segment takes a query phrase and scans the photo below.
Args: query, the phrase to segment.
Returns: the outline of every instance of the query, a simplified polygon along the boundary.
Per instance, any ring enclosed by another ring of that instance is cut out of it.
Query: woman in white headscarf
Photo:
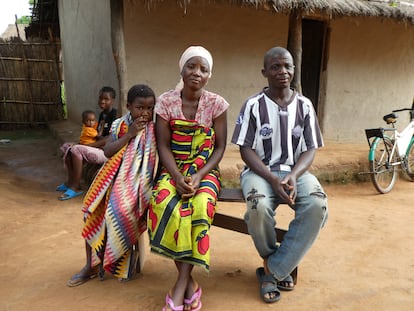
[[[148,225],[152,251],[173,259],[178,271],[177,281],[167,294],[164,310],[187,310],[196,311],[201,309],[201,288],[191,275],[194,265],[200,266],[209,271],[210,259],[209,230],[212,223],[216,207],[217,197],[220,190],[220,176],[218,165],[224,153],[227,134],[227,121],[226,112],[229,105],[223,97],[204,89],[212,73],[213,61],[210,52],[200,46],[191,46],[182,53],[179,63],[181,80],[176,88],[161,95],[155,108],[157,145],[162,167],[160,175],[154,187],[149,212]]]

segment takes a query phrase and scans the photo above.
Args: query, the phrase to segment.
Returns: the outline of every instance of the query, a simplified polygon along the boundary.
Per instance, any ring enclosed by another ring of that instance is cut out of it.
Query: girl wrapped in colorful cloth
[[[127,105],[128,113],[113,122],[109,139],[104,148],[105,156],[109,158],[97,174],[84,199],[84,224],[82,235],[85,239],[86,253],[86,264],[81,271],[73,276],[66,284],[70,287],[78,286],[99,275],[103,278],[103,271],[107,271],[121,280],[129,280],[139,268],[139,254],[138,241],[143,237],[142,233],[147,231],[147,212],[151,195],[152,183],[156,172],[157,158],[153,118],[153,111],[155,104],[155,95],[151,88],[145,85],[135,85],[128,91]]]
[[[191,46],[183,54],[179,62],[179,66],[182,79],[175,89],[168,91],[160,96],[155,108],[157,145],[161,164],[161,173],[153,189],[148,219],[148,227],[152,251],[173,259],[178,272],[177,281],[167,295],[164,310],[190,310],[195,311],[201,309],[201,288],[191,275],[194,265],[200,266],[208,271],[210,266],[210,253],[209,232],[214,216],[218,194],[220,190],[220,177],[218,165],[225,151],[227,132],[226,111],[229,105],[223,97],[203,89],[211,75],[213,63],[211,55],[206,49],[200,46]]]

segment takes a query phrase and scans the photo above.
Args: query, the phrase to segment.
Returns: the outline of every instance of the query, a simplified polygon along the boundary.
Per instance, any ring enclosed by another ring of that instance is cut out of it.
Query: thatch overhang
[[[343,16],[372,16],[389,18],[408,23],[414,24],[414,0],[393,1],[389,0],[176,0],[176,3],[185,10],[194,2],[226,3],[239,6],[245,6],[270,11],[277,13],[289,14],[295,10],[301,11],[306,15],[320,15],[330,19]],[[26,28],[27,37],[40,37],[49,38],[51,28],[54,37],[59,37],[59,23],[57,9],[57,0],[34,0],[32,21],[29,27]],[[167,0],[124,0],[134,3],[144,3],[147,9],[152,9],[156,4]]]
[[[234,5],[252,7],[258,9],[262,9],[279,13],[288,14],[292,11],[301,11],[305,14],[318,14],[332,18],[344,16],[367,16],[391,18],[396,20],[414,24],[414,0],[395,1],[385,0],[176,0],[177,4],[182,6],[185,11],[193,2],[206,1],[212,3],[228,3]],[[152,8],[158,3],[165,0],[127,0],[134,3],[144,3],[148,9]]]

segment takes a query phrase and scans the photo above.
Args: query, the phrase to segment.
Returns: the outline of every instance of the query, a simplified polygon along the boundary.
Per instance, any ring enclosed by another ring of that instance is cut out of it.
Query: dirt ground
[[[259,299],[255,270],[262,263],[248,236],[215,227],[211,231],[212,251],[211,270],[209,274],[197,268],[193,273],[203,288],[203,310],[225,310],[229,311],[260,310],[414,310],[414,231],[411,227],[414,219],[414,184],[400,178],[391,194],[378,195],[370,183],[324,186],[329,198],[329,221],[320,236],[299,267],[298,283],[294,291],[282,294],[281,300],[275,304],[267,305]],[[65,179],[65,173],[58,151],[58,142],[45,130],[14,133],[0,131],[0,139],[11,139],[10,143],[0,143],[0,271],[0,310],[161,310],[166,292],[174,282],[176,272],[172,262],[159,256],[147,252],[143,272],[135,279],[126,283],[120,283],[108,274],[103,282],[96,279],[75,288],[66,287],[66,281],[84,265],[84,242],[80,235],[82,224],[82,197],[63,202],[58,201],[55,187]],[[219,206],[222,212],[242,216],[243,206],[223,203]],[[292,215],[288,208],[281,207],[278,216],[279,226],[286,227]]]

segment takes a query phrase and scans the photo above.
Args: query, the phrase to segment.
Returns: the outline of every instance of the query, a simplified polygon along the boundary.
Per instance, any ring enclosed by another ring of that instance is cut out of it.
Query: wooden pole
[[[294,78],[292,82],[292,86],[302,95],[301,78],[302,52],[302,10],[295,9],[291,11],[289,18],[289,28],[287,48],[292,55],[294,60],[295,66],[295,73]]]
[[[126,86],[126,64],[124,32],[123,23],[124,23],[123,6],[123,0],[110,0],[111,18],[111,36],[113,55],[115,63],[117,74],[119,90],[118,109],[119,114],[123,115],[127,111],[123,111],[126,109],[126,97],[127,93]]]
[[[33,84],[29,82],[27,85],[28,85],[29,95],[30,106],[29,113],[29,121],[33,128],[35,125],[35,111],[33,101]],[[26,50],[24,46],[22,46],[23,56],[23,61],[24,67],[26,70],[26,81],[30,81],[32,80],[30,67],[27,61],[27,55]]]
[[[18,20],[16,13],[15,15],[15,24],[16,30],[19,40],[21,40],[20,32],[18,26],[17,20]]]

